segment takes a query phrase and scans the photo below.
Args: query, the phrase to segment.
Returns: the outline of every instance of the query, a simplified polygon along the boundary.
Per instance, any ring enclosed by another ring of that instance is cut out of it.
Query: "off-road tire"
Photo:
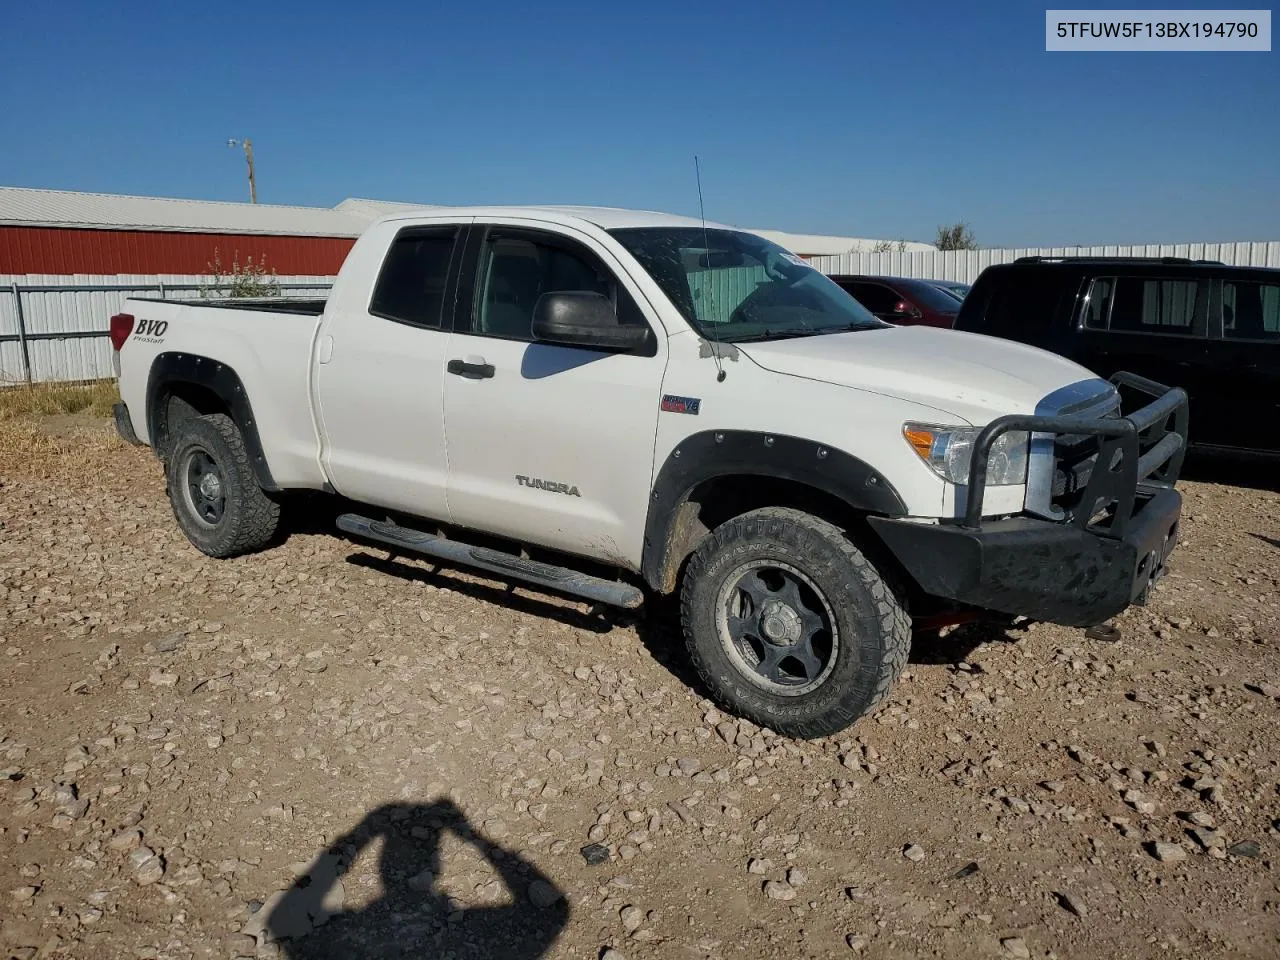
[[[836,733],[880,705],[907,663],[911,640],[911,620],[886,580],[838,527],[797,509],[764,507],[719,525],[698,547],[688,563],[681,586],[681,617],[689,656],[697,672],[723,707],[760,725],[794,737],[813,738]],[[761,560],[777,562],[800,570],[821,593],[833,615],[838,637],[833,650],[834,666],[815,689],[796,695],[781,695],[756,686],[731,657],[722,638],[716,608],[726,583],[743,564]]]
[[[187,539],[203,553],[216,558],[227,558],[261,549],[273,538],[279,522],[280,505],[263,491],[257,481],[240,431],[231,417],[224,414],[211,414],[184,420],[177,427],[171,440],[166,461],[167,492],[176,518]],[[185,491],[187,465],[193,452],[204,452],[217,466],[225,499],[225,505],[217,522],[212,524],[199,519]]]

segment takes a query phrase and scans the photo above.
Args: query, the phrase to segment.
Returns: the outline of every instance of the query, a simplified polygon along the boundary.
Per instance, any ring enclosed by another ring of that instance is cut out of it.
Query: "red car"
[[[961,305],[960,301],[928,281],[919,279],[877,276],[833,275],[829,277],[879,319],[898,325],[924,325],[948,328],[952,327]]]

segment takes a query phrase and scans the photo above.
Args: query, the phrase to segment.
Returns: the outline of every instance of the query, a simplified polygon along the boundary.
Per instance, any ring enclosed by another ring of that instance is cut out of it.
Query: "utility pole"
[[[251,140],[247,138],[240,140],[232,138],[226,142],[229,147],[242,146],[247,162],[251,203],[257,204],[255,174],[253,150]]]

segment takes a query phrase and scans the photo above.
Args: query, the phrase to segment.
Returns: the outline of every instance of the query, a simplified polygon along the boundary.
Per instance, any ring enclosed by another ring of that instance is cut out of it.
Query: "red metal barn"
[[[328,276],[336,274],[356,237],[372,218],[402,206],[349,199],[333,209],[124,196],[0,187],[0,274],[193,275],[208,273],[216,256],[226,271],[237,258],[242,265],[249,257],[281,276]]]

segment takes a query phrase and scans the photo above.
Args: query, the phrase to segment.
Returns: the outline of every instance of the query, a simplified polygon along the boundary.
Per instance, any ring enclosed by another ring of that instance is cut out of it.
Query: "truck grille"
[[[1043,478],[1036,487],[1036,498],[1042,506],[1042,515],[1072,519],[1091,477],[1103,439],[1096,434],[1060,434],[1050,438],[1044,437],[1035,444],[1037,449],[1049,448],[1052,452],[1052,470],[1038,474]],[[1036,412],[1041,415],[1064,417],[1116,418],[1120,416],[1120,397],[1108,383],[1101,390],[1095,387],[1087,392],[1082,389],[1064,398],[1065,402],[1057,404],[1046,403]]]

